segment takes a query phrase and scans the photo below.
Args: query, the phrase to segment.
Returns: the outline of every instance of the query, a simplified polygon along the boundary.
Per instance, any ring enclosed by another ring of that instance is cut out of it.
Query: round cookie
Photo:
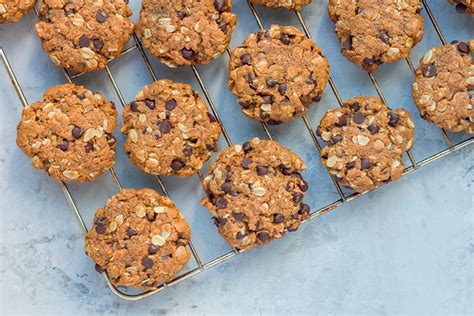
[[[409,113],[403,109],[389,110],[378,97],[355,97],[344,102],[341,108],[330,110],[324,115],[316,132],[327,144],[320,153],[322,163],[341,183],[357,192],[364,192],[380,186],[389,181],[397,180],[402,174],[404,170],[402,153],[409,150],[413,145],[414,137],[414,125]]]
[[[329,78],[329,65],[321,50],[315,43],[294,27],[273,25],[270,29],[251,34],[240,47],[236,48],[232,51],[229,63],[229,75],[228,86],[237,98],[243,113],[253,120],[268,122],[270,124],[277,124],[288,121],[305,113],[312,102],[320,100],[322,92]]]
[[[95,261],[97,271],[105,271],[114,285],[150,289],[162,283],[171,281],[176,273],[183,269],[190,257],[190,252],[186,247],[190,241],[191,231],[189,226],[183,216],[170,199],[159,195],[155,190],[146,189],[123,189],[108,200],[106,206],[97,210],[94,219],[93,227],[85,235],[85,253]]]
[[[250,2],[263,5],[270,8],[283,8],[291,10],[295,10],[299,11],[304,6],[310,3],[311,3],[312,0],[250,0]]]
[[[270,243],[273,239],[283,237],[286,230],[293,231],[298,228],[302,220],[308,218],[310,210],[309,205],[303,203],[304,193],[308,188],[308,184],[303,179],[300,173],[306,166],[299,156],[275,142],[254,138],[242,145],[235,145],[222,151],[211,168],[209,174],[204,180],[203,185],[207,197],[202,199],[201,204],[208,208],[220,233],[231,246],[240,249],[250,249],[259,244]]]
[[[236,15],[231,12],[232,0],[202,0],[198,1],[178,0],[173,1],[163,0],[143,0],[137,30],[145,47],[163,63],[171,67],[196,64],[206,64],[223,53],[228,46],[237,21]]]
[[[71,69],[77,72],[88,72],[105,68],[109,59],[118,56],[122,51],[126,43],[130,40],[134,27],[130,17],[132,13],[127,4],[129,1],[119,0],[43,0],[40,10],[40,20],[36,25],[36,30],[41,40],[43,49],[47,52],[54,63],[59,66]]]
[[[341,43],[341,53],[352,62],[360,66],[366,71],[373,72],[383,63],[392,63],[400,59],[408,57],[413,47],[422,39],[424,32],[423,19],[420,13],[422,7],[418,0],[387,0],[383,1],[377,0],[330,0],[328,6],[329,16],[336,25],[336,33]]]
[[[116,142],[112,134],[117,125],[117,112],[113,103],[106,100],[100,93],[93,93],[83,87],[70,84],[65,84],[49,88],[45,93],[43,101],[34,103],[24,108],[20,122],[17,128],[17,144],[27,156],[31,157],[33,167],[44,170],[56,180],[65,181],[89,182],[114,165]]]
[[[29,10],[33,7],[37,0],[0,0],[0,24],[6,23],[10,23],[15,22],[19,20],[28,13]]]
[[[449,45],[435,47],[428,51],[422,59],[416,72],[416,78],[412,88],[412,93],[415,103],[419,109],[422,117],[427,120],[435,124],[452,132],[457,132],[474,133],[474,39],[467,42],[458,42],[456,41]]]
[[[472,0],[448,0],[450,4],[455,4],[456,11],[459,13],[466,13],[472,16],[474,16],[474,1]]]
[[[130,160],[145,172],[160,175],[177,175],[183,177],[197,173],[201,168],[203,163],[209,159],[213,151],[217,149],[217,142],[220,136],[220,126],[213,116],[209,114],[205,102],[188,84],[176,83],[169,80],[158,80],[142,89],[131,103],[124,108],[122,133],[129,135],[123,147]]]

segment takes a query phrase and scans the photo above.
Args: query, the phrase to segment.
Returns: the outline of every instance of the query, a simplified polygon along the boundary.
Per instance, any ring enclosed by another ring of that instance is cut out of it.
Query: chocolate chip
[[[148,253],[151,254],[156,254],[158,251],[160,247],[153,244],[150,244],[148,248]]]
[[[84,93],[79,93],[76,95],[81,101],[85,99],[86,97]]]
[[[436,75],[437,71],[436,66],[433,64],[428,65],[424,66],[423,71],[422,69],[423,76],[428,77],[432,77]]]
[[[237,231],[236,238],[238,240],[240,240],[244,238],[246,236],[244,234],[239,231],[238,233]]]
[[[279,213],[275,214],[274,213],[273,221],[275,224],[279,224],[284,222],[285,220],[285,219],[284,215],[283,215]]]
[[[76,13],[76,10],[73,8],[69,9],[65,9],[65,15],[68,16],[72,15]]]
[[[247,54],[242,55],[240,58],[242,65],[250,65],[252,61],[252,59],[250,55],[246,53]]]
[[[362,159],[361,162],[361,168],[362,170],[367,169],[369,169],[371,165],[370,161],[368,160],[370,159]]]
[[[340,118],[339,116],[339,120],[337,124],[338,127],[342,127],[347,125],[347,120],[345,116],[341,116]]]
[[[276,80],[271,77],[268,77],[266,81],[267,87],[272,88],[277,85],[278,81],[277,83],[277,80]]]
[[[187,14],[186,10],[181,10],[177,12],[177,17],[181,20],[183,20],[187,15]]]
[[[128,228],[127,231],[127,236],[130,237],[138,235],[138,232],[131,228]]]
[[[221,190],[225,193],[230,193],[231,191],[232,186],[231,182],[227,181],[223,183],[220,188],[221,188]]]
[[[268,232],[266,231],[261,231],[257,232],[257,237],[260,241],[265,243],[269,241],[270,240],[270,236]]]
[[[227,34],[228,30],[227,24],[224,22],[220,22],[218,26],[221,31],[225,34]]]
[[[170,132],[171,130],[171,123],[167,120],[163,120],[165,121],[160,122],[159,126],[159,130],[164,134],[166,134]]]
[[[104,42],[100,39],[93,39],[93,45],[95,49],[99,50],[103,48],[104,44]]]
[[[262,94],[263,101],[268,104],[272,104],[274,102],[274,98],[273,95],[264,94],[263,96]]]
[[[195,55],[196,55],[194,51],[192,49],[188,49],[184,48],[181,51],[181,55],[182,55],[184,59],[190,60],[194,59]]]
[[[95,265],[95,269],[98,273],[102,273],[104,271],[100,265],[96,264]]]
[[[232,214],[233,218],[237,221],[241,221],[240,222],[245,220],[246,218],[245,214],[244,213],[240,213],[234,212]]]
[[[90,43],[90,39],[85,35],[82,35],[79,39],[79,45],[81,48],[88,47]]]
[[[279,170],[282,174],[287,175],[291,175],[292,173],[291,169],[286,167],[286,166],[282,164],[279,166]]]
[[[110,104],[113,109],[116,109],[116,106],[114,102],[112,101],[110,101]]]
[[[72,130],[72,136],[77,139],[81,138],[82,134],[83,136],[83,131],[80,127],[74,126],[74,128]]]
[[[349,106],[350,109],[356,112],[360,110],[360,104],[357,102],[354,103],[350,105]]]
[[[63,151],[67,151],[68,147],[69,144],[67,140],[63,140],[63,141],[58,147],[59,149]]]
[[[379,39],[386,44],[389,44],[389,38],[388,34],[384,31],[381,31],[379,34]]]
[[[269,33],[268,30],[262,30],[257,33],[257,40],[258,42],[262,40],[263,38],[267,38],[269,37]]]
[[[287,90],[287,85],[285,84],[280,84],[278,87],[278,91],[280,94],[280,95],[284,96]]]
[[[93,144],[89,142],[88,142],[85,147],[85,152],[88,153],[92,152],[94,149]]]
[[[365,66],[380,65],[383,63],[379,60],[374,59],[370,58],[364,58],[363,63]]]
[[[95,229],[95,231],[99,234],[104,234],[106,231],[106,225],[103,223],[97,223]]]
[[[259,165],[256,167],[256,171],[258,175],[262,176],[267,175],[268,171],[268,168],[264,166]]]
[[[393,127],[396,127],[399,120],[399,115],[393,112],[389,112],[389,125]]]
[[[107,139],[107,143],[112,146],[116,143],[116,140],[114,136],[109,134],[107,134],[106,139]]]
[[[347,162],[346,167],[348,169],[352,169],[355,165],[355,161],[352,161],[348,163]]]
[[[232,178],[233,174],[233,172],[231,171],[227,171],[226,174],[226,180],[230,180]]]
[[[289,35],[285,33],[282,33],[280,36],[280,41],[285,45],[289,45],[291,40],[290,39]]]
[[[371,134],[376,134],[379,130],[379,126],[377,124],[373,123],[371,124],[369,124],[368,127],[367,127]]]
[[[364,114],[363,114],[360,112],[356,112],[353,116],[352,120],[353,120],[354,123],[358,124],[362,124],[364,122],[365,118]]]
[[[94,223],[96,224],[100,223],[104,223],[105,221],[105,217],[101,216],[99,216],[95,218]]]
[[[246,142],[242,145],[242,149],[243,149],[245,153],[248,153],[251,149],[252,151],[252,147],[250,142]]]
[[[263,112],[260,112],[260,116],[259,114],[261,120],[265,120],[269,118],[270,117],[269,113],[265,112],[261,111]]]
[[[133,100],[130,104],[130,108],[132,112],[138,112],[138,103],[137,103],[134,101]]]
[[[171,164],[171,168],[176,171],[180,170],[185,166],[184,162],[178,159],[173,159]]]
[[[304,196],[302,196],[304,195],[298,192],[294,192],[296,193],[293,193],[293,201],[298,203],[302,201]]]
[[[461,14],[465,13],[467,9],[467,6],[465,4],[459,3],[457,4],[456,4],[455,8],[456,12],[460,13]]]
[[[149,269],[153,267],[154,263],[154,262],[151,258],[147,257],[144,257],[142,260],[142,265],[147,269]]]
[[[193,148],[191,146],[187,145],[186,144],[183,148],[183,154],[187,157],[188,157],[192,156],[193,150]]]
[[[249,82],[249,87],[254,90],[257,90],[258,86],[256,83],[252,82],[250,84]]]
[[[341,141],[342,140],[342,136],[340,135],[334,135],[332,138],[332,142],[335,144]]]
[[[300,204],[299,213],[301,214],[305,214],[306,212],[306,214],[310,213],[310,206],[306,204],[302,203]]]
[[[222,197],[220,198],[216,201],[216,205],[218,209],[225,209],[227,206],[228,202],[226,198]]]
[[[145,101],[145,105],[150,109],[152,110],[155,109],[155,101],[150,99],[146,99]]]
[[[98,10],[96,14],[96,18],[97,22],[102,23],[106,21],[107,20],[107,16],[106,15],[102,10]]]
[[[227,223],[227,219],[223,217],[217,217],[216,220],[218,225],[221,226],[226,224]]]
[[[458,50],[463,53],[469,53],[470,49],[469,45],[467,43],[463,42],[459,42],[459,44],[457,46]]]
[[[244,158],[242,162],[241,163],[242,168],[247,169],[249,169],[249,167],[251,163],[252,162],[250,158]]]
[[[347,37],[342,43],[342,49],[345,50],[351,50],[352,48],[353,41],[353,37],[351,36]]]
[[[215,0],[214,3],[214,7],[215,7],[217,11],[222,12],[222,11],[224,8],[226,4],[226,0]]]
[[[173,99],[171,99],[165,102],[165,106],[166,110],[171,111],[175,109],[177,105],[177,102]]]
[[[299,182],[299,185],[298,185],[301,190],[301,191],[305,192],[307,191],[309,187],[308,184],[305,180],[301,179],[302,180],[300,184]]]

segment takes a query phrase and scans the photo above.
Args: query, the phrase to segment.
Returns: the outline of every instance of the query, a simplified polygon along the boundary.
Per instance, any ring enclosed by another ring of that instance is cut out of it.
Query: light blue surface
[[[146,300],[132,303],[122,301],[111,294],[103,279],[94,271],[93,264],[84,254],[81,231],[58,184],[30,166],[30,162],[15,145],[15,130],[22,108],[4,70],[0,65],[0,220],[1,228],[0,251],[0,314],[74,315],[109,314],[243,314],[398,314],[473,315],[474,273],[473,147],[466,148],[397,182],[386,186],[304,225],[299,230],[272,244],[238,256],[225,263]],[[7,54],[29,101],[39,100],[47,87],[65,82],[62,74],[42,51],[34,32],[35,15],[31,13],[17,24],[0,26],[0,42]],[[327,1],[315,1],[302,12],[315,39],[330,60],[333,78],[344,98],[362,94],[376,95],[367,75],[340,55],[338,43],[325,9]],[[165,178],[166,187],[192,226],[194,243],[203,261],[208,261],[230,249],[217,233],[206,210],[197,204],[203,193],[197,176],[184,180]],[[410,96],[411,75],[405,61],[383,66],[376,74],[391,107],[406,107],[416,119],[416,142],[413,152],[418,160],[445,148],[439,130],[420,119]],[[304,176],[312,183],[307,199],[315,209],[337,200],[337,195],[316,154],[314,146],[300,119],[289,124],[271,128],[274,138],[300,154],[310,167]],[[260,125],[249,120],[240,114],[234,98],[225,87],[228,57],[224,55],[211,64],[199,67],[233,141],[241,142],[254,135],[264,136]],[[139,88],[151,80],[138,52],[135,51],[110,64],[127,101],[132,99]],[[88,225],[94,212],[116,189],[108,173],[89,185],[70,185],[73,195]],[[428,1],[448,40],[474,38],[474,19],[456,14],[446,0]],[[158,187],[153,178],[138,171],[119,150],[115,168],[125,187]],[[257,28],[245,1],[235,0],[235,11],[240,17],[232,43],[233,48]],[[120,104],[104,71],[84,76],[78,81],[93,90],[99,90]],[[199,89],[190,69],[171,70],[151,58],[159,77],[189,82]],[[281,10],[271,10],[258,7],[266,27],[273,23],[298,25],[294,14]],[[424,11],[426,33],[424,39],[412,52],[414,65],[429,48],[440,43]],[[314,128],[326,109],[337,106],[332,93],[328,87],[319,106],[313,106],[308,115]],[[140,1],[131,1],[136,20]],[[121,149],[123,138],[117,134]],[[457,140],[466,135],[452,135]]]

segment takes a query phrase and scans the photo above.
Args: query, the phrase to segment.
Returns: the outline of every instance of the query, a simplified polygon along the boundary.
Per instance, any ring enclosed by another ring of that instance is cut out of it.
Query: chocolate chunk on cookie
[[[209,114],[205,102],[188,84],[176,83],[169,80],[159,80],[141,89],[134,101],[126,106],[123,113],[123,122],[122,133],[129,135],[123,147],[130,160],[145,172],[158,175],[176,175],[184,177],[197,173],[201,168],[203,163],[209,159],[213,151],[217,149],[217,142],[220,136],[220,126],[213,116]]]
[[[283,8],[291,10],[301,10],[303,6],[308,5],[313,0],[250,0],[250,2],[263,5],[270,8]]]
[[[298,228],[302,220],[308,218],[310,207],[302,202],[309,185],[303,179],[300,173],[306,166],[299,156],[275,142],[254,138],[242,145],[237,145],[224,149],[210,169],[210,173],[204,180],[203,184],[207,197],[202,199],[201,203],[208,208],[220,233],[230,245],[239,249],[250,249],[259,244],[270,243],[273,239],[283,237],[286,230],[293,231]]]
[[[28,13],[29,10],[33,7],[37,0],[0,0],[0,24],[6,23],[10,23],[15,22],[19,20]]]
[[[321,50],[315,43],[294,27],[273,25],[270,29],[251,34],[240,47],[236,48],[232,51],[229,66],[229,75],[228,86],[237,98],[243,113],[253,120],[268,122],[270,124],[277,124],[288,121],[305,113],[312,102],[320,100],[322,92],[329,78],[329,65]]]
[[[137,30],[146,48],[163,63],[171,67],[196,64],[206,64],[223,53],[227,48],[236,25],[236,15],[231,12],[232,0],[206,0],[198,1],[178,0],[174,1],[162,0],[143,0]]]
[[[336,25],[336,33],[341,43],[341,53],[352,62],[360,66],[366,71],[373,72],[383,63],[392,63],[400,59],[408,57],[413,47],[422,39],[424,32],[423,19],[420,13],[422,7],[418,0],[390,0],[386,1],[372,0],[330,0],[328,6],[329,16]]]
[[[449,2],[450,3],[455,5],[456,12],[461,13],[466,13],[472,16],[474,16],[474,1],[472,0],[448,0]]]
[[[126,43],[130,40],[134,27],[129,17],[133,14],[124,0],[43,0],[40,10],[40,20],[36,25],[36,30],[41,40],[43,49],[47,52],[54,63],[59,66],[71,69],[77,72],[88,72],[105,68],[108,59],[118,56],[122,51]]]
[[[431,122],[441,127],[453,132],[457,132],[474,133],[474,39],[467,42],[460,42],[456,41],[448,45],[435,47],[429,50],[421,60],[418,68],[416,72],[416,78],[412,88],[413,97],[422,117]]]
[[[114,165],[114,158],[116,146],[115,139],[112,134],[117,125],[117,114],[113,102],[107,101],[101,94],[91,92],[83,87],[70,84],[65,84],[50,88],[45,92],[43,101],[34,103],[24,108],[20,122],[17,128],[17,144],[27,156],[31,157],[33,167],[46,171],[49,175],[57,180],[66,181],[89,182]]]
[[[414,139],[414,125],[409,113],[403,109],[389,110],[378,97],[355,97],[344,102],[341,108],[330,110],[324,115],[317,130],[317,134],[328,144],[322,148],[320,155],[322,163],[341,183],[357,192],[364,192],[380,186],[389,181],[397,180],[402,174],[404,170],[402,153],[407,151],[412,147]]]
[[[105,271],[114,285],[149,289],[155,287],[161,283],[171,281],[176,273],[183,269],[190,257],[190,252],[186,247],[190,241],[191,233],[190,227],[183,216],[170,199],[159,195],[156,191],[149,189],[123,189],[108,200],[106,206],[96,211],[93,226],[85,235],[85,253],[94,260],[100,271]]]

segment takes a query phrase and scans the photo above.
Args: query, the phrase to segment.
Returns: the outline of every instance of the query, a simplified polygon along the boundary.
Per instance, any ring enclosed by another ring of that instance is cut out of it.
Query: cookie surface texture
[[[17,21],[27,14],[29,10],[33,7],[37,0],[0,0],[0,24],[7,23],[12,23]]]

